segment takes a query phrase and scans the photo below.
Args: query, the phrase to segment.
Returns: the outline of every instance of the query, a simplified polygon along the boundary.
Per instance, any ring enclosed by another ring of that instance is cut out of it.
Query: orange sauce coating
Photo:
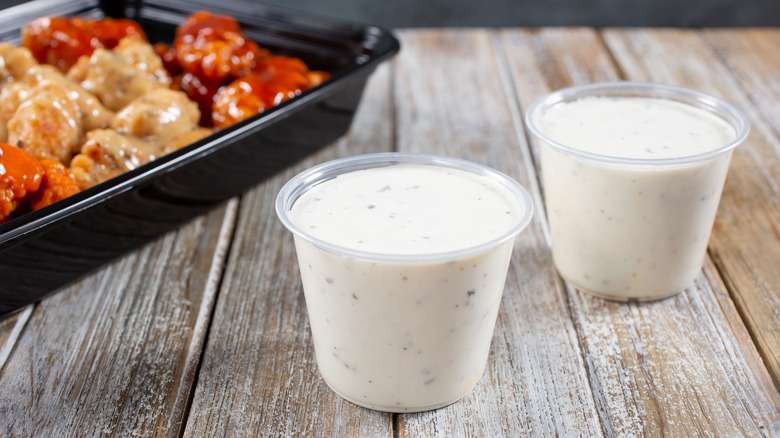
[[[22,30],[22,45],[30,50],[38,62],[53,65],[65,73],[82,56],[89,56],[96,48],[106,48],[110,49],[116,46],[122,38],[131,37],[146,39],[145,34],[139,24],[132,20],[122,19],[84,20],[80,18],[48,17],[42,17],[35,20]]]
[[[31,197],[31,207],[33,211],[44,207],[78,193],[80,189],[74,177],[63,164],[52,160],[41,160],[40,164],[43,170],[43,175],[40,187]]]
[[[310,72],[307,67],[300,59],[290,57],[276,56],[270,58],[260,67],[253,72],[236,80],[218,92],[214,99],[212,110],[212,119],[215,127],[224,128],[254,115],[297,95],[328,77],[327,73],[321,72]]]
[[[5,143],[0,143],[0,219],[6,218],[29,194],[37,191],[41,185],[43,173],[43,167],[33,156],[19,148]]]
[[[259,48],[255,42],[245,38],[238,23],[231,17],[223,15],[215,15],[207,11],[200,11],[193,14],[177,28],[174,44],[178,60],[184,71],[210,82],[229,80],[245,75],[271,53],[266,50]]]

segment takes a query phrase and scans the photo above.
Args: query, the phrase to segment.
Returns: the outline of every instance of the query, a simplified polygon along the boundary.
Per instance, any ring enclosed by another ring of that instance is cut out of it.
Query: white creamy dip
[[[642,158],[651,159],[684,157],[708,152],[724,146],[733,140],[736,134],[732,125],[719,117],[706,111],[684,103],[664,99],[635,97],[623,98],[590,96],[549,108],[539,122],[539,130],[554,141],[579,150],[596,154],[625,158]]]
[[[526,209],[509,189],[483,177],[462,170],[428,165],[400,164],[346,173],[311,187],[291,207],[290,218],[301,230],[333,245],[380,254],[404,255],[443,254],[432,259],[391,262],[349,257],[321,249],[296,233],[295,242],[319,369],[326,382],[341,396],[365,407],[394,412],[422,411],[450,404],[472,389],[484,371],[515,237],[501,240],[524,220]],[[445,254],[473,247],[499,239],[495,246],[467,255],[450,257]]]
[[[518,223],[521,211],[518,203],[505,188],[475,174],[457,169],[424,165],[395,165],[351,172],[320,184],[303,194],[295,203],[290,213],[293,222],[309,234],[324,241],[351,249],[386,254],[431,254],[463,249],[479,245],[502,236]]]
[[[701,268],[730,160],[731,151],[699,161],[676,164],[643,164],[640,159],[687,157],[721,149],[737,137],[732,125],[705,110],[681,103],[663,99],[630,97],[588,97],[550,107],[538,120],[538,130],[549,139],[570,148],[594,154],[639,159],[631,163],[617,163],[607,159],[588,158],[542,143],[541,153],[547,211],[552,238],[554,262],[561,275],[574,285],[603,296],[619,299],[655,299],[674,294],[691,284]]]

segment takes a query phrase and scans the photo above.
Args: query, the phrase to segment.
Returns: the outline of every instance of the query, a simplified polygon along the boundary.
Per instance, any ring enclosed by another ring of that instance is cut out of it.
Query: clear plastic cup
[[[344,399],[365,407],[388,412],[414,412],[438,408],[456,402],[474,387],[484,371],[515,238],[531,220],[533,206],[530,196],[515,180],[487,167],[459,159],[423,154],[387,153],[350,157],[321,164],[294,177],[280,191],[275,206],[281,222],[293,233],[319,371],[327,384]],[[419,241],[436,241],[429,249]],[[332,198],[331,210],[321,206]],[[389,183],[377,182],[370,178],[386,178]]]
[[[636,82],[611,82],[565,88],[541,98],[526,113],[526,126],[539,140],[546,208],[551,233],[553,261],[561,276],[573,286],[602,297],[615,300],[654,300],[674,295],[690,285],[701,270],[732,152],[748,136],[749,124],[742,111],[725,101],[692,89],[664,84]]]

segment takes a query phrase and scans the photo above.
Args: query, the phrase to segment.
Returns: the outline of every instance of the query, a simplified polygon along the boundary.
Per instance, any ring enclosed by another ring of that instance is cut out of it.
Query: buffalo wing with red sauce
[[[84,20],[80,18],[48,17],[41,17],[32,22],[22,30],[22,45],[29,49],[38,62],[52,65],[65,72],[78,61],[81,56],[89,56],[98,48],[112,49],[125,37],[139,38],[145,41],[146,37],[139,24],[129,19],[122,19]]]
[[[310,71],[304,62],[296,58],[273,55],[245,37],[238,23],[232,17],[201,11],[190,16],[177,30],[173,48],[158,43],[154,49],[165,61],[165,66],[174,78],[174,87],[183,91],[193,100],[198,103],[202,113],[201,125],[224,128],[259,113],[328,79],[329,73],[318,71]]]

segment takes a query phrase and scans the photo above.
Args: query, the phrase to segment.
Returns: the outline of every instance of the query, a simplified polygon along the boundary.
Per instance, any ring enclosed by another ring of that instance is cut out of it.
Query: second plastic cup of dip
[[[280,190],[275,207],[280,220],[293,234],[319,371],[327,384],[342,397],[361,406],[388,412],[414,412],[438,408],[456,402],[474,387],[484,371],[515,238],[530,223],[533,207],[530,196],[515,180],[477,163],[440,156],[419,154],[387,153],[351,157],[324,163],[294,177]]]
[[[690,285],[701,270],[732,152],[748,136],[749,124],[743,113],[727,102],[692,89],[655,83],[615,82],[572,87],[553,92],[535,103],[526,114],[526,126],[539,140],[546,208],[551,233],[553,261],[561,276],[572,285],[605,298],[619,300],[652,300],[674,295]]]

